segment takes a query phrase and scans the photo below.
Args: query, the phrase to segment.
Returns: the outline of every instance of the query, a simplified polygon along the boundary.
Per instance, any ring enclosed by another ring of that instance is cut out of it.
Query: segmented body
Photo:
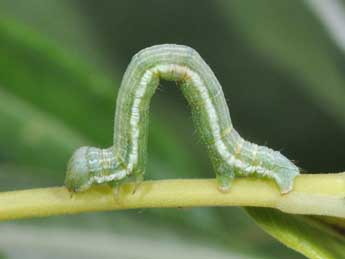
[[[143,50],[134,56],[125,73],[118,95],[115,115],[114,138],[114,146],[105,150],[93,148],[82,148],[76,151],[69,164],[66,180],[66,186],[76,191],[84,190],[97,183],[118,182],[132,176],[139,179],[144,174],[146,161],[150,101],[158,86],[160,79],[180,82],[180,87],[191,108],[194,121],[202,140],[206,144],[211,161],[215,169],[220,188],[224,190],[228,189],[233,178],[237,175],[244,176],[252,175],[271,178],[276,181],[282,192],[291,191],[294,177],[299,174],[298,168],[289,160],[277,151],[245,141],[233,127],[228,108],[221,86],[210,68],[195,50],[186,46],[166,44],[154,46]]]

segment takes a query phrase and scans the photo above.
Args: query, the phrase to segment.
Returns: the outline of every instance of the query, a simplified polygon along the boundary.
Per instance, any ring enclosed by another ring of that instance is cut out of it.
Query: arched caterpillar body
[[[228,108],[221,86],[210,68],[195,50],[187,46],[168,44],[164,44],[147,48],[137,53],[132,59],[124,75],[118,95],[115,115],[114,138],[114,145],[107,149],[100,149],[92,147],[81,147],[73,155],[68,165],[65,183],[68,189],[75,191],[83,191],[95,184],[107,183],[118,184],[132,176],[137,180],[142,178],[145,170],[148,134],[149,110],[151,98],[158,86],[160,79],[180,82],[180,87],[191,108],[194,121],[202,140],[206,144],[211,161],[215,170],[220,189],[227,190],[235,176],[247,176],[252,175],[271,178],[278,184],[282,193],[288,192],[292,189],[294,177],[299,174],[299,170],[293,163],[280,153],[264,146],[259,146],[244,140],[233,127]]]

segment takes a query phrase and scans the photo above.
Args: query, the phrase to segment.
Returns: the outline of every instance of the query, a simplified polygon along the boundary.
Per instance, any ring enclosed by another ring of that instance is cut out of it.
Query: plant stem
[[[284,212],[289,213],[315,215],[324,215],[345,218],[345,172],[336,174],[299,175],[296,179],[293,191],[282,196],[277,187],[272,181],[264,179],[244,178],[235,179],[229,192],[225,193],[218,191],[216,181],[207,179],[169,180],[146,181],[141,183],[134,192],[135,184],[125,184],[119,189],[117,195],[108,185],[97,186],[83,193],[71,193],[64,187],[33,189],[0,193],[0,220],[5,220],[77,213],[91,211],[120,210],[140,208],[196,207],[217,206],[244,206],[267,207],[279,209]]]

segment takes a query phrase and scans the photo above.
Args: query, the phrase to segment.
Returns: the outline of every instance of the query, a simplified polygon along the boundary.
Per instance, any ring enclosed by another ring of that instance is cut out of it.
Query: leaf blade
[[[288,215],[273,209],[255,208],[246,208],[246,211],[255,219],[256,223],[268,233],[289,247],[299,252],[312,259],[339,259],[345,257],[345,237],[333,230],[329,225],[321,223],[311,218],[306,216]]]

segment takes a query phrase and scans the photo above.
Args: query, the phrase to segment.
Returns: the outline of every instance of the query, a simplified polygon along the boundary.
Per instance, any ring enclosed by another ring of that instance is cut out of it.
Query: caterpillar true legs
[[[237,176],[252,176],[272,178],[278,185],[283,194],[292,190],[294,177],[299,174],[299,170],[293,163],[280,153],[264,146],[259,146],[244,140],[233,127],[222,89],[213,72],[196,51],[189,47],[180,45],[164,44],[144,49],[134,56],[124,75],[118,95],[115,115],[114,138],[114,145],[107,149],[100,149],[92,147],[82,147],[74,153],[68,165],[65,183],[68,189],[75,191],[83,191],[95,184],[109,183],[118,184],[131,178],[138,179],[143,177],[145,170],[148,135],[149,109],[151,98],[159,84],[160,79],[181,82],[180,87],[191,108],[194,122],[203,141],[206,145],[221,190],[228,190],[233,179]]]

